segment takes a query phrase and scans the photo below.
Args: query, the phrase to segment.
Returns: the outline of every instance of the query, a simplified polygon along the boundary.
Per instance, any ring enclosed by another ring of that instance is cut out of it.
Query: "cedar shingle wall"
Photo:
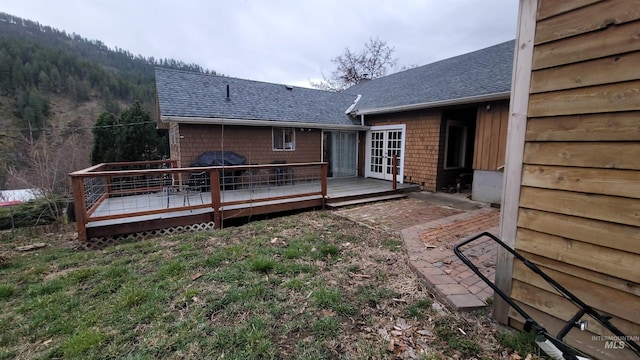
[[[640,334],[640,200],[640,34],[640,8],[637,1],[622,0],[600,1],[569,1],[539,0],[536,28],[516,240],[515,247],[589,305],[613,317],[612,322],[625,334],[633,336]],[[576,312],[576,308],[516,261],[513,271],[512,296],[537,320],[553,331]],[[568,341],[598,358],[623,359],[638,359],[627,350],[604,349],[605,342],[592,339],[591,335],[612,335],[591,321],[589,333],[571,331]],[[512,322],[522,321],[512,311]]]
[[[272,127],[264,127],[224,126],[224,131],[222,125],[205,125],[179,124],[179,139],[180,149],[178,150],[180,166],[188,166],[197,156],[206,151],[232,151],[246,157],[249,164],[268,164],[275,160],[284,160],[290,163],[309,162],[316,162],[321,161],[321,130],[316,129],[301,131],[296,127],[295,132],[295,151],[273,151],[272,146]]]
[[[441,112],[436,110],[431,110],[427,111],[414,111],[395,114],[370,116],[365,117],[366,124],[370,126],[374,126],[398,124],[406,124],[404,170],[404,182],[421,185],[424,190],[431,191],[437,191],[436,184],[440,139]]]

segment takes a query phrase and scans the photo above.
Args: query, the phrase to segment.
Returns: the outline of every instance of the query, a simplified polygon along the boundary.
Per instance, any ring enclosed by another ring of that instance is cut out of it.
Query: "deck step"
[[[327,208],[335,208],[369,203],[383,201],[406,198],[409,195],[406,193],[398,193],[396,194],[384,195],[382,196],[368,197],[351,200],[335,202],[328,202],[326,205]]]

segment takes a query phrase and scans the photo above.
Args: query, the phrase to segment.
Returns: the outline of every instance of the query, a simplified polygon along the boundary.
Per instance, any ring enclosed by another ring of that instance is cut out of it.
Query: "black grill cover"
[[[243,156],[231,151],[208,151],[199,155],[190,165],[192,167],[220,166],[246,165],[246,158]]]

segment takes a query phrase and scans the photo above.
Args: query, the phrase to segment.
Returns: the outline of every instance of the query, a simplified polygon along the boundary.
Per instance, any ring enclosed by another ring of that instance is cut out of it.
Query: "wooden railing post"
[[[83,242],[87,240],[86,228],[87,218],[85,197],[84,190],[84,177],[71,177],[72,186],[72,190],[74,202],[75,214],[77,227],[78,237],[79,241],[83,241]]]
[[[107,176],[105,182],[105,192],[107,197],[109,197],[109,193],[110,194],[112,189],[111,178],[112,178],[111,176]]]
[[[220,182],[219,174],[218,170],[212,170],[209,172],[210,182],[211,200],[211,204],[213,209],[214,223],[216,229],[221,229],[221,205]]]
[[[394,154],[392,158],[392,189],[395,190],[397,189],[397,170],[398,158],[397,154]]]
[[[328,167],[328,163],[322,163],[321,166],[321,182],[322,202],[322,208],[324,209],[325,207],[327,195],[327,187]]]

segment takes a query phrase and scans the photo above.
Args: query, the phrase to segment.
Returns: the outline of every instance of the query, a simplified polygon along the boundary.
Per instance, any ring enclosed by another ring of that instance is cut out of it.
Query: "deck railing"
[[[327,193],[327,163],[303,163],[177,168],[175,161],[158,161],[109,163],[96,165],[70,174],[72,185],[79,240],[87,241],[87,226],[122,219],[134,220],[182,212],[186,215],[209,212],[216,227],[220,227],[224,216],[236,217],[251,213],[254,206],[274,206],[279,203],[284,211],[289,204],[310,199],[319,199],[323,206]]]

